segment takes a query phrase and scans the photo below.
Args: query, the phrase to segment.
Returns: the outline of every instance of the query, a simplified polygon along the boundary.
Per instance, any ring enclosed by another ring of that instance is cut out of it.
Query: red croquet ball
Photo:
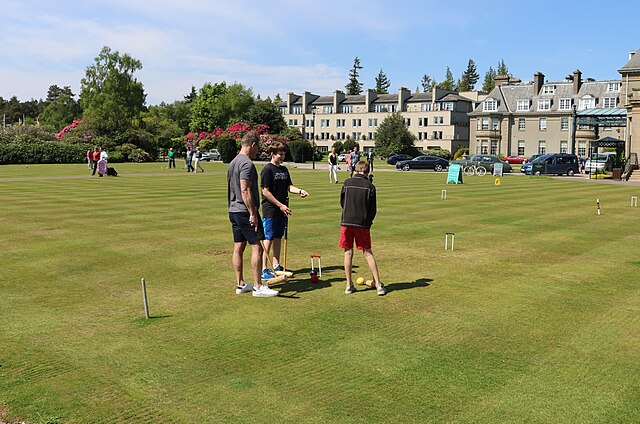
[[[319,279],[317,275],[311,275],[310,278],[311,282],[314,283],[318,283]]]

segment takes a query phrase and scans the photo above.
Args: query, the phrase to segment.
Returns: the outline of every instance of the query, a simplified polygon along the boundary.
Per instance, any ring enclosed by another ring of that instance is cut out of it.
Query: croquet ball
[[[311,275],[310,279],[312,283],[318,283],[319,279],[317,275],[313,274],[315,275]]]
[[[366,286],[371,287],[373,286],[373,280],[366,280],[364,283]]]
[[[358,277],[356,280],[356,284],[361,285],[363,285],[365,283],[365,279],[362,277]]]
[[[314,276],[318,274],[317,273],[315,270],[311,270],[310,272],[310,276]]]

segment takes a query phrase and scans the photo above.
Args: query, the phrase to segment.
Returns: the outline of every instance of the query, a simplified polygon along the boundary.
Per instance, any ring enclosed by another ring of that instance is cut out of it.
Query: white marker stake
[[[443,189],[441,195],[441,199],[446,200],[447,196],[447,193],[445,189]]]
[[[638,197],[636,196],[631,196],[631,207],[637,207],[637,203]]]
[[[145,318],[149,320],[149,311],[147,295],[146,288],[146,283],[144,278],[143,277],[141,281],[142,285],[143,298],[145,313]]]
[[[599,200],[598,198],[596,202],[597,204],[597,215],[599,216],[601,215],[600,204]]]
[[[455,234],[452,232],[446,232],[445,235],[445,250],[448,250],[448,238],[450,234],[451,236],[451,248],[452,252],[454,250],[454,246]]]

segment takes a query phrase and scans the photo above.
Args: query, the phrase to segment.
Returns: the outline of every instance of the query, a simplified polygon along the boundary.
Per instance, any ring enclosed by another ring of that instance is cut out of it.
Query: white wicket
[[[448,250],[448,240],[450,234],[451,236],[451,248],[452,252],[454,250],[455,234],[452,232],[446,232],[445,235],[445,250]]]
[[[637,205],[638,197],[636,196],[631,196],[631,207],[637,207]]]

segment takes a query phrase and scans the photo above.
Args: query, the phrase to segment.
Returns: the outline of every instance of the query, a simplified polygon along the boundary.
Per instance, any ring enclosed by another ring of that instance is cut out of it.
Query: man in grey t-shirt
[[[263,250],[261,240],[265,239],[262,223],[258,211],[259,204],[258,189],[258,176],[256,168],[251,159],[256,156],[259,146],[259,136],[253,132],[248,132],[242,139],[240,153],[230,162],[228,170],[228,206],[234,241],[234,247],[232,260],[236,276],[236,294],[252,292],[253,296],[260,297],[268,297],[277,296],[278,292],[269,288],[266,284],[261,284],[261,265]],[[243,276],[243,255],[247,242],[252,246],[251,266],[254,278],[254,286],[245,282]]]

